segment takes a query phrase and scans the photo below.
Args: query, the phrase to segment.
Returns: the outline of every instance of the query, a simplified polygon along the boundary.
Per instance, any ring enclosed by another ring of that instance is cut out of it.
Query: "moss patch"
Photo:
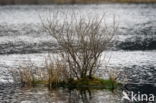
[[[32,86],[36,86],[35,87],[40,85],[44,86],[43,85],[48,87],[50,89],[58,88],[61,87],[71,89],[107,89],[112,91],[112,90],[116,89],[121,86],[121,84],[114,80],[110,79],[104,80],[106,79],[97,78],[93,77],[95,78],[82,78],[78,80],[70,79],[69,78],[68,82],[64,82],[64,81],[58,83],[48,84],[48,81],[36,80],[32,81]]]
[[[65,83],[61,85],[60,86],[73,89],[75,88],[78,89],[83,88],[98,89],[106,89],[113,90],[118,88],[121,84],[116,81],[110,79],[106,80],[99,78],[91,78],[93,79],[86,78],[82,78],[78,80],[71,80],[67,83]]]

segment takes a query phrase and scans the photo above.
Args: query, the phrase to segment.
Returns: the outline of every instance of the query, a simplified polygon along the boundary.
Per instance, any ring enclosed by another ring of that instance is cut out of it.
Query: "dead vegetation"
[[[41,68],[32,66],[20,67],[16,72],[19,77],[19,81],[24,85],[29,86],[33,86],[37,84],[42,84],[47,85],[50,89],[61,86],[66,85],[71,85],[69,86],[77,85],[81,86],[86,85],[97,85],[106,87],[108,86],[103,86],[107,84],[113,88],[117,85],[116,79],[116,75],[110,76],[109,80],[104,80],[97,77],[96,73],[99,68],[101,65],[101,57],[103,52],[108,49],[114,40],[114,37],[118,29],[114,19],[112,26],[108,26],[106,25],[104,20],[104,16],[91,18],[76,17],[76,15],[66,16],[66,20],[60,21],[60,19],[57,14],[53,14],[50,18],[45,21],[42,21],[43,29],[44,27],[45,32],[52,36],[57,42],[57,44],[60,48],[58,51],[56,59],[51,59],[52,57],[47,58],[45,61],[45,67]]]
[[[24,87],[32,87],[38,85],[42,85],[42,84],[49,87],[49,89],[56,87],[60,85],[60,83],[66,83],[69,77],[69,75],[65,68],[67,67],[61,62],[56,60],[57,61],[51,61],[51,59],[46,59],[45,62],[45,67],[40,67],[34,66],[32,62],[29,63],[24,66],[25,65],[20,66],[19,68],[10,70],[10,72],[12,76],[15,83],[19,83]]]
[[[54,88],[58,86],[59,87],[61,83],[65,83],[64,84],[68,82],[69,76],[69,74],[66,68],[67,68],[65,63],[64,62],[57,59],[56,61],[52,61],[50,57],[49,62],[49,64],[47,60],[46,62],[46,66],[48,78],[47,77],[47,82],[49,89],[50,89]]]

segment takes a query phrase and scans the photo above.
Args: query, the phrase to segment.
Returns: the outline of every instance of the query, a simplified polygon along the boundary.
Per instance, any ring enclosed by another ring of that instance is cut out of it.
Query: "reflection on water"
[[[152,95],[156,96],[155,88],[156,87],[150,84],[128,84],[124,86],[123,90],[118,90],[112,92],[107,90],[98,90],[80,89],[79,90],[75,89],[71,90],[62,88],[56,89],[50,91],[45,87],[27,88],[23,88],[11,85],[0,85],[0,103],[148,103],[147,101],[139,102],[132,102],[124,100],[123,102],[122,98],[123,96],[122,92],[124,89],[124,91],[128,93],[133,92],[134,94],[138,94],[136,95],[136,99],[139,94],[140,95],[145,94],[149,96],[150,94],[154,94]],[[149,102],[151,103],[155,103],[156,101],[154,102]],[[128,96],[131,98],[131,95]]]
[[[36,103],[120,103],[121,100],[119,99],[121,98],[118,92],[113,92],[105,90],[87,90],[89,89],[81,90],[75,90],[61,89],[57,89],[50,91],[47,90],[47,88],[40,87],[36,88],[31,88],[31,89],[11,87],[9,87],[9,86],[2,89],[1,87],[0,90],[0,103]]]

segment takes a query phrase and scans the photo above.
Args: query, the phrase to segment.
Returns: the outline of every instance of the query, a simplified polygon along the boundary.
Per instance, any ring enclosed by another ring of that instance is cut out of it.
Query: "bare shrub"
[[[105,23],[104,18],[103,16],[98,18],[91,18],[87,19],[82,17],[77,18],[75,15],[71,15],[70,17],[65,15],[67,19],[60,22],[58,17],[57,14],[53,14],[47,21],[41,21],[43,22],[43,26],[47,33],[48,33],[57,41],[58,47],[59,45],[61,49],[59,55],[62,60],[67,64],[67,68],[66,68],[69,73],[71,78],[77,78],[75,79],[86,78],[93,78],[97,69],[99,68],[100,64],[100,59],[101,55],[104,51],[108,49],[109,44],[112,42],[117,31],[117,26],[114,21],[112,26],[107,26]]]

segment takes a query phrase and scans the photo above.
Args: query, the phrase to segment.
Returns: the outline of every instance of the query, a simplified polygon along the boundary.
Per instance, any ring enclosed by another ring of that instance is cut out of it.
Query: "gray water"
[[[121,98],[120,93],[112,93],[108,91],[104,90],[100,91],[92,91],[92,95],[90,97],[90,92],[82,92],[75,90],[66,90],[62,89],[56,90],[49,92],[48,90],[39,88],[29,90],[22,89],[15,87],[10,86],[6,86],[6,82],[13,82],[8,71],[8,69],[16,68],[31,61],[34,65],[39,66],[43,66],[45,58],[48,56],[48,52],[57,52],[58,47],[53,39],[42,30],[41,21],[40,17],[46,19],[48,16],[50,14],[57,11],[68,12],[69,16],[74,10],[79,15],[91,17],[98,16],[105,14],[106,23],[111,24],[114,16],[116,20],[119,25],[119,32],[117,36],[117,39],[111,51],[106,51],[106,60],[111,57],[110,61],[107,65],[112,68],[123,72],[127,76],[128,80],[128,84],[123,89],[125,90],[144,93],[152,93],[156,95],[156,86],[155,88],[156,76],[156,4],[104,4],[102,5],[73,5],[75,6],[67,5],[46,5],[30,6],[26,5],[10,6],[0,6],[0,80],[2,85],[0,85],[0,102],[3,103],[49,103],[53,102],[60,103],[121,103]],[[104,69],[103,66],[100,70],[101,75],[104,76]],[[60,17],[61,21],[64,17]]]

